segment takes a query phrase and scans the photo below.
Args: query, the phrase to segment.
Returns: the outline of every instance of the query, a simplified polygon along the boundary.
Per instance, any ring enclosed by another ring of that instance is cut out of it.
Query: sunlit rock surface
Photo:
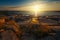
[[[31,15],[26,16],[28,15],[26,14],[22,15],[24,14],[18,14],[21,13],[26,13],[24,12],[10,12],[4,11],[6,12],[0,12],[4,14],[1,14],[0,17],[0,40],[60,40],[60,26],[56,25],[59,24],[56,20],[53,20],[49,18],[50,19],[44,18],[41,17],[39,20],[39,18],[32,20],[34,17]],[[7,13],[12,13],[10,14]],[[6,13],[5,15],[4,13],[5,13]],[[53,23],[53,27],[52,25]],[[15,14],[14,15],[14,13],[15,13]],[[17,13],[17,14],[16,15],[16,13]],[[50,25],[50,26],[49,27],[49,25]]]

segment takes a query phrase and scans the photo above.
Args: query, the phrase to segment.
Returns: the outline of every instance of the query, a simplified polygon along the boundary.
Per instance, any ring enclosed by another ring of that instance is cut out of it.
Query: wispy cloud
[[[39,2],[39,5],[43,5],[44,9],[43,7],[42,10],[49,11],[60,11],[60,2],[56,1],[58,2]],[[10,6],[0,7],[0,10],[17,10],[22,11],[20,10],[25,11],[26,11],[30,10],[30,6],[33,5],[34,5],[34,3],[31,3],[27,4],[23,6],[19,6],[13,7],[15,6],[8,7]]]

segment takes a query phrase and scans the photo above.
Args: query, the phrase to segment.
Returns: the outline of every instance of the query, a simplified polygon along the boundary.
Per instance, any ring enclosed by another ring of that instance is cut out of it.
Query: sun
[[[36,17],[38,17],[40,14],[41,16],[43,11],[44,13],[44,9],[45,7],[44,6],[46,5],[40,4],[33,4],[28,7],[30,12],[33,12],[31,14]]]
[[[36,16],[37,16],[39,11],[40,7],[39,5],[34,5],[32,9],[35,15]]]
[[[39,11],[39,5],[34,5],[33,10],[35,11]]]

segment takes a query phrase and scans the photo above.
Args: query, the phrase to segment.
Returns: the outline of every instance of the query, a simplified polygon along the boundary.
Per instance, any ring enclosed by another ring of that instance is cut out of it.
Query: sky
[[[39,3],[39,5],[44,5],[41,7],[46,7],[41,9],[44,10],[60,10],[60,0],[0,0],[0,10],[27,10],[32,9],[28,7],[31,5],[34,5],[35,2],[35,4]]]
[[[60,1],[60,0],[0,0],[0,6],[16,6],[23,5],[29,3],[36,1],[46,1],[50,2],[55,1]]]

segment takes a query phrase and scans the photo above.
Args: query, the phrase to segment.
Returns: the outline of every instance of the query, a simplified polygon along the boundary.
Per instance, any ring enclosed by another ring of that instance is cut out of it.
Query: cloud
[[[42,10],[47,11],[60,11],[60,2],[38,2],[39,3],[38,4],[43,6],[45,8],[42,8]],[[13,6],[9,7],[9,6],[0,7],[0,10],[14,10],[25,11],[29,11],[30,10],[30,6],[35,5],[37,2],[32,2],[34,3],[29,3],[23,6],[19,6],[13,7],[15,6],[11,7]]]

